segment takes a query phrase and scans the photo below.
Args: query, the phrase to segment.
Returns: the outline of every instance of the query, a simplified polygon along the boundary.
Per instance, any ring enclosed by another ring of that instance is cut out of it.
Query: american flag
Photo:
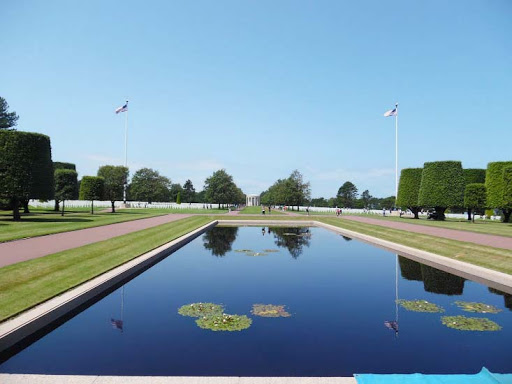
[[[123,331],[123,320],[117,320],[112,318],[111,320],[111,324],[114,329],[118,329],[122,331]]]
[[[124,112],[128,110],[128,101],[126,104],[122,106],[117,108],[115,111],[116,115],[117,114],[121,112]]]
[[[388,111],[384,113],[384,117],[396,116],[397,114],[397,108],[395,108],[393,109]]]
[[[395,321],[385,321],[384,324],[388,329],[393,330],[397,333],[398,331],[398,323]]]

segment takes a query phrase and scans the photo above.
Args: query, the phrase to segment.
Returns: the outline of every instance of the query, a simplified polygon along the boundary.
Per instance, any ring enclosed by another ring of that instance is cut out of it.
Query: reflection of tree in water
[[[309,228],[301,227],[289,228],[275,227],[271,229],[275,239],[275,244],[279,247],[287,248],[293,258],[298,258],[302,254],[304,246],[309,247],[310,243],[311,233]]]
[[[449,295],[461,295],[463,291],[465,279],[461,277],[424,265],[421,265],[421,270],[424,283],[424,287],[425,291],[435,293]]]
[[[407,280],[419,281],[423,281],[421,270],[421,264],[415,261],[406,258],[402,256],[398,256],[399,258],[399,263],[402,277]]]
[[[346,236],[342,236],[345,241],[350,241],[353,239],[351,238]]]
[[[489,292],[499,295],[502,295],[504,298],[504,306],[510,310],[512,311],[512,295],[489,287],[489,289],[488,287]]]
[[[463,291],[465,279],[460,277],[437,269],[406,258],[399,255],[399,263],[402,277],[407,280],[423,281],[425,291],[435,293],[449,295],[461,295]]]
[[[236,227],[215,227],[204,234],[203,238],[203,242],[204,248],[211,251],[214,256],[222,257],[223,256],[232,249],[231,247],[237,236],[238,228]]]

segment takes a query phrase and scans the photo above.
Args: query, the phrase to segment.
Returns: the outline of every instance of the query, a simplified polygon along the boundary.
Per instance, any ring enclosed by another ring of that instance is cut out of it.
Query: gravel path
[[[440,237],[483,245],[512,250],[512,237],[507,237],[494,235],[482,234],[474,232],[448,229],[417,224],[412,224],[382,220],[356,216],[350,216],[342,216],[342,219],[355,221],[370,224],[417,233],[425,234]]]
[[[9,265],[28,260],[37,258],[58,252],[105,240],[133,232],[145,229],[178,220],[192,216],[189,214],[170,214],[167,215],[125,222],[61,233],[19,240],[4,243],[0,243],[0,268]]]

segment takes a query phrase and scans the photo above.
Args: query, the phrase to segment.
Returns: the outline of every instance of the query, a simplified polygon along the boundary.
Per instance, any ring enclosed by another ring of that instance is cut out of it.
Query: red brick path
[[[133,232],[145,229],[192,216],[189,214],[170,214],[167,215],[125,222],[61,233],[8,242],[4,243],[0,243],[0,267],[44,256],[69,249],[105,240]]]
[[[507,237],[494,235],[482,234],[474,232],[465,231],[441,228],[417,224],[411,224],[403,222],[388,221],[366,217],[354,216],[348,216],[341,216],[344,219],[396,229],[417,233],[425,234],[440,237],[494,247],[512,250],[512,237]]]

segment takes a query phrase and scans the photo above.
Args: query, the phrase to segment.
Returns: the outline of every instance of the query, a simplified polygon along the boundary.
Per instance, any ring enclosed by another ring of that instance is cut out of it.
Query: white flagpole
[[[395,203],[397,198],[398,192],[398,103],[396,103],[395,126],[395,149],[396,147],[395,156]],[[395,205],[396,207],[396,202]]]
[[[125,167],[127,167],[127,146],[128,126],[128,109],[124,112],[126,112],[125,121]],[[126,197],[127,187],[127,181],[126,179],[123,188],[123,200],[124,204],[126,204],[127,196]],[[128,101],[127,99],[126,104],[128,107]]]

